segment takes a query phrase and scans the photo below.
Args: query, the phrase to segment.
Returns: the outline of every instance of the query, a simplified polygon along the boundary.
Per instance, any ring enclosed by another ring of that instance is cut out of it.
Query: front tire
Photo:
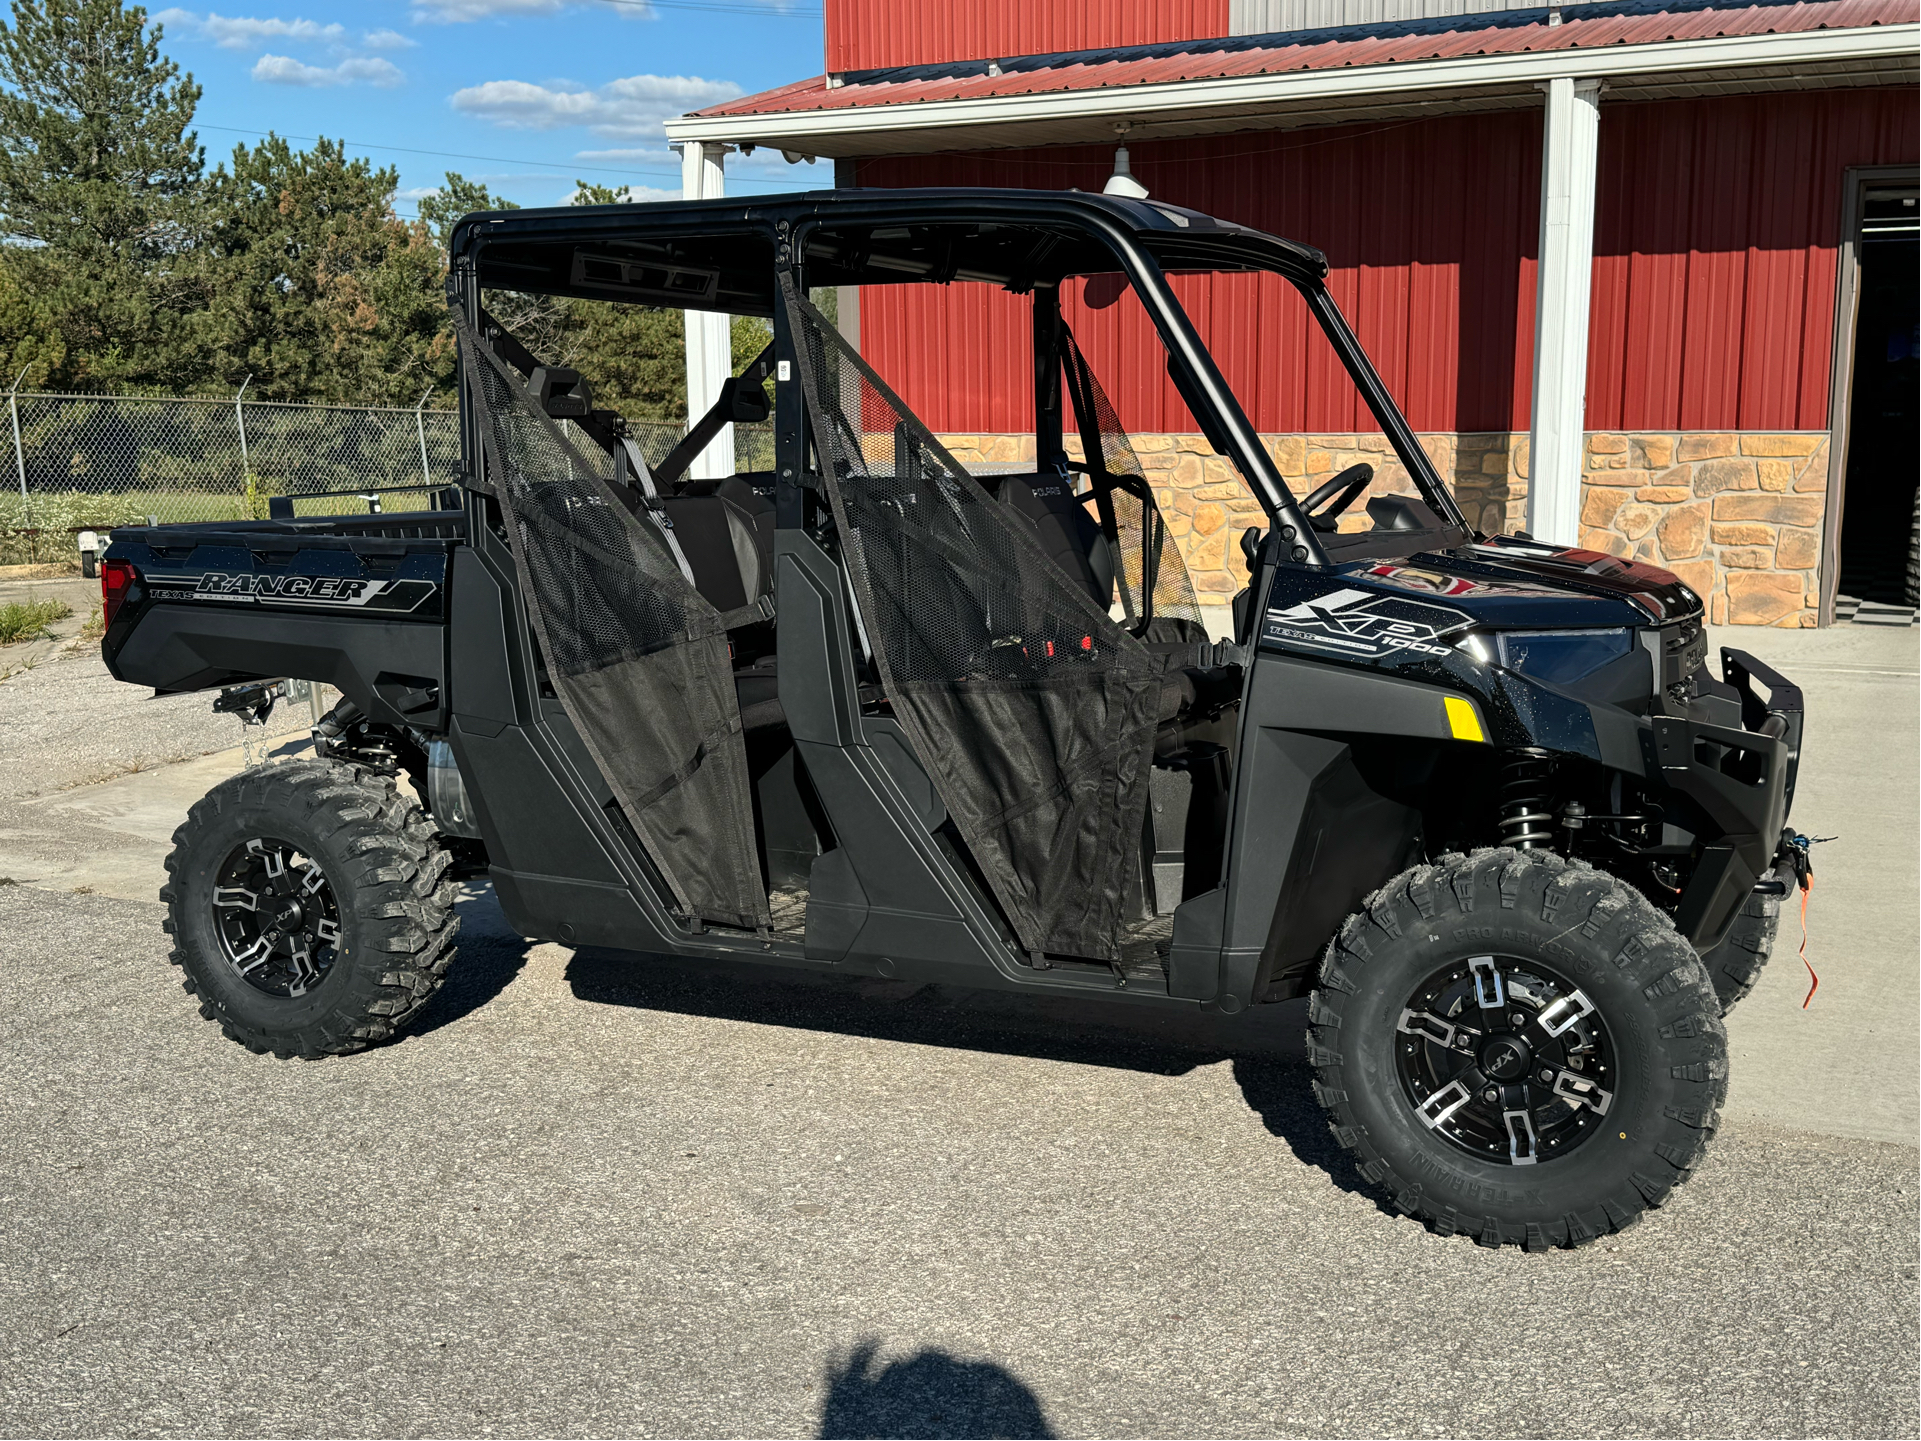
[[[160,899],[169,907],[165,928],[174,938],[172,961],[185,972],[184,987],[228,1037],[256,1052],[313,1059],[356,1051],[398,1035],[437,990],[453,957],[455,887],[444,877],[452,858],[417,804],[399,792],[393,777],[335,761],[305,760],[252,767],[212,788],[176,832]]]
[[[1702,963],[1668,920],[1631,886],[1576,860],[1503,848],[1449,856],[1398,876],[1349,918],[1327,951],[1310,1005],[1309,1049],[1317,1096],[1364,1177],[1387,1190],[1397,1208],[1444,1234],[1465,1234],[1485,1246],[1572,1247],[1627,1227],[1689,1176],[1713,1132],[1726,1089],[1726,1045],[1720,1006]]]
[[[1721,941],[1701,956],[1717,995],[1723,1017],[1754,989],[1776,943],[1780,922],[1781,897],[1756,892],[1749,896]],[[1783,879],[1791,886],[1795,882],[1791,871]]]

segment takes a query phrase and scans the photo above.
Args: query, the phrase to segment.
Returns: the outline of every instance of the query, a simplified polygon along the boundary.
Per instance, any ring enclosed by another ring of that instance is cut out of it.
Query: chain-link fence
[[[267,518],[273,497],[290,497],[297,515],[422,508],[432,491],[454,482],[460,451],[457,411],[443,409],[347,407],[217,399],[121,397],[20,393],[7,396],[10,433],[0,440],[12,463],[0,460],[0,565],[74,560],[76,533],[154,520],[162,523]],[[771,469],[771,426],[736,426],[737,469]],[[630,421],[630,429],[650,462],[664,458],[684,432],[678,425]]]

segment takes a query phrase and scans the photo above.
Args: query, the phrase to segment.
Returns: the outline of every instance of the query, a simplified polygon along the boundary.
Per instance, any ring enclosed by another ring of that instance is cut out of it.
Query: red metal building
[[[827,74],[674,121],[669,130],[714,175],[726,147],[761,145],[836,159],[837,184],[1103,187],[1125,142],[1133,174],[1153,196],[1317,245],[1330,257],[1333,289],[1410,419],[1483,527],[1517,529],[1656,559],[1708,595],[1714,619],[1799,626],[1832,616],[1838,596],[1901,604],[1915,507],[1917,0],[1802,0],[1798,3],[1614,3],[1504,10],[1493,0],[949,0],[827,0]],[[1025,324],[1015,301],[985,286],[879,288],[843,307],[864,351],[929,423],[978,455],[1005,454],[1032,425],[1024,383]],[[1183,298],[1274,452],[1303,484],[1371,441],[1282,284],[1249,276],[1183,279]],[[1193,496],[1219,480],[1218,465],[1176,467],[1173,454],[1204,450],[1142,337],[1114,318],[1078,327],[1125,423],[1138,434],[1170,437],[1165,499],[1203,584],[1222,592],[1239,583],[1220,520]],[[1070,319],[1105,297],[1067,296]]]

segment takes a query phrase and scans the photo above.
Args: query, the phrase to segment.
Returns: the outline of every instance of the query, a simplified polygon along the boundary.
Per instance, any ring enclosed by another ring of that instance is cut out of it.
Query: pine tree
[[[474,212],[519,209],[518,203],[492,194],[483,182],[469,180],[457,172],[447,171],[444,177],[444,184],[438,191],[421,199],[417,208],[420,219],[427,224],[434,241],[445,253],[453,229],[459,220]]]
[[[0,23],[0,232],[14,243],[0,250],[13,303],[0,308],[0,339],[15,366],[32,361],[36,380],[77,388],[184,388],[202,376],[190,324],[204,297],[192,259],[203,154],[190,127],[201,89],[160,54],[161,26],[148,26],[145,10],[112,0],[14,0],[11,25]]]
[[[9,237],[72,252],[99,248],[146,259],[165,258],[181,249],[182,202],[195,193],[205,157],[189,128],[202,90],[160,54],[161,26],[147,27],[144,8],[124,9],[119,0],[14,0],[12,26],[0,22],[0,78],[12,93],[0,93],[0,221]]]
[[[407,226],[391,210],[398,174],[346,156],[342,142],[321,139],[309,150],[294,150],[283,137],[271,136],[253,147],[240,146],[208,181],[211,228],[206,266],[211,296],[204,329],[214,365],[223,382],[235,386],[251,375],[251,393],[263,399],[320,400],[350,404],[413,404],[424,388],[451,385],[453,350],[441,292],[442,258],[424,223]]]

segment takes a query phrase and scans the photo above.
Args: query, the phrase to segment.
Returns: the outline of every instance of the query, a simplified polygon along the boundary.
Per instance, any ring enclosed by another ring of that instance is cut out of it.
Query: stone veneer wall
[[[1580,543],[1588,548],[1652,562],[1675,573],[1705,598],[1711,623],[1812,627],[1818,604],[1818,570],[1828,471],[1827,433],[1596,432],[1586,438]],[[1237,537],[1265,519],[1233,467],[1197,435],[1147,434],[1131,438],[1194,580],[1199,599],[1221,629],[1230,597],[1247,583]],[[1525,433],[1424,434],[1420,441],[1471,522],[1488,533],[1513,533],[1525,527],[1529,441]],[[1355,462],[1365,460],[1377,467],[1369,495],[1412,489],[1381,434],[1265,435],[1263,440],[1289,486],[1300,497]],[[940,439],[964,466],[1032,465],[1033,438],[1019,435],[946,435]],[[1365,528],[1364,497],[1344,517],[1344,528]],[[1066,448],[1078,458],[1078,440],[1069,436]]]
[[[1819,566],[1829,467],[1827,433],[1696,433],[1593,434],[1587,437],[1581,544],[1653,562],[1675,573],[1708,600],[1710,623],[1809,627],[1815,625],[1819,600]]]

